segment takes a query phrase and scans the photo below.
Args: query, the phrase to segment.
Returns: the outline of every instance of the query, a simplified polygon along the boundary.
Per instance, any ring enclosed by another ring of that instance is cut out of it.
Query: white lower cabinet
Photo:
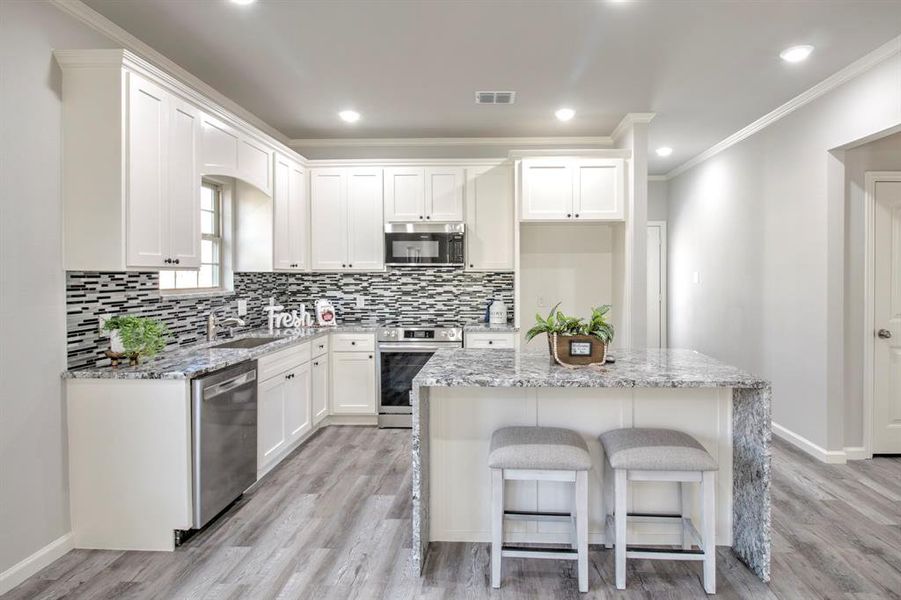
[[[329,401],[328,353],[314,358],[311,364],[312,414],[313,426],[318,425],[328,414]]]
[[[374,350],[364,352],[333,352],[332,357],[332,413],[339,415],[376,415],[375,356]]]
[[[309,343],[301,346],[274,353],[260,359],[258,369],[260,380],[258,384],[257,465],[258,477],[263,475],[279,462],[293,446],[312,430],[313,423],[312,414],[312,372]]]
[[[518,334],[511,332],[488,332],[482,333],[478,332],[476,333],[464,333],[464,345],[466,348],[483,349],[512,349],[516,347]]]

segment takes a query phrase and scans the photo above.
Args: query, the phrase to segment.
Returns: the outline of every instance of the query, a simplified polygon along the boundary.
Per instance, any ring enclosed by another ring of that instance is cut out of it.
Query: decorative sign
[[[293,310],[289,313],[283,312],[285,306],[275,305],[275,298],[270,298],[269,305],[264,307],[263,311],[268,313],[268,327],[270,332],[273,332],[275,328],[295,328],[308,327],[312,326],[312,316],[306,311],[304,303],[300,307],[300,312]]]
[[[592,352],[592,342],[588,341],[570,341],[570,356],[591,356]]]

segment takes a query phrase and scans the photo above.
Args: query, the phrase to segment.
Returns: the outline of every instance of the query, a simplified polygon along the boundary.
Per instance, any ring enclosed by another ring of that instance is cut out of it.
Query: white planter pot
[[[125,350],[118,330],[114,330],[110,332],[110,348],[111,352],[116,353],[123,353]]]

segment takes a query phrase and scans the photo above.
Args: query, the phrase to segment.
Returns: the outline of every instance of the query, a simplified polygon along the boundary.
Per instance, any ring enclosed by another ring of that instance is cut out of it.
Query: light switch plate
[[[238,316],[245,316],[247,313],[247,299],[237,299],[237,310]]]
[[[358,308],[365,308],[365,300],[364,296],[360,295],[357,295],[356,298],[355,307]]]

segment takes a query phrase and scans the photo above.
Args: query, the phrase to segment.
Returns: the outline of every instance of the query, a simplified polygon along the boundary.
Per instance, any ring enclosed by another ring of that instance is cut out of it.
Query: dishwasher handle
[[[256,379],[256,369],[248,372],[244,373],[226,381],[210,386],[203,389],[203,396],[204,400],[208,400],[251,382]]]

